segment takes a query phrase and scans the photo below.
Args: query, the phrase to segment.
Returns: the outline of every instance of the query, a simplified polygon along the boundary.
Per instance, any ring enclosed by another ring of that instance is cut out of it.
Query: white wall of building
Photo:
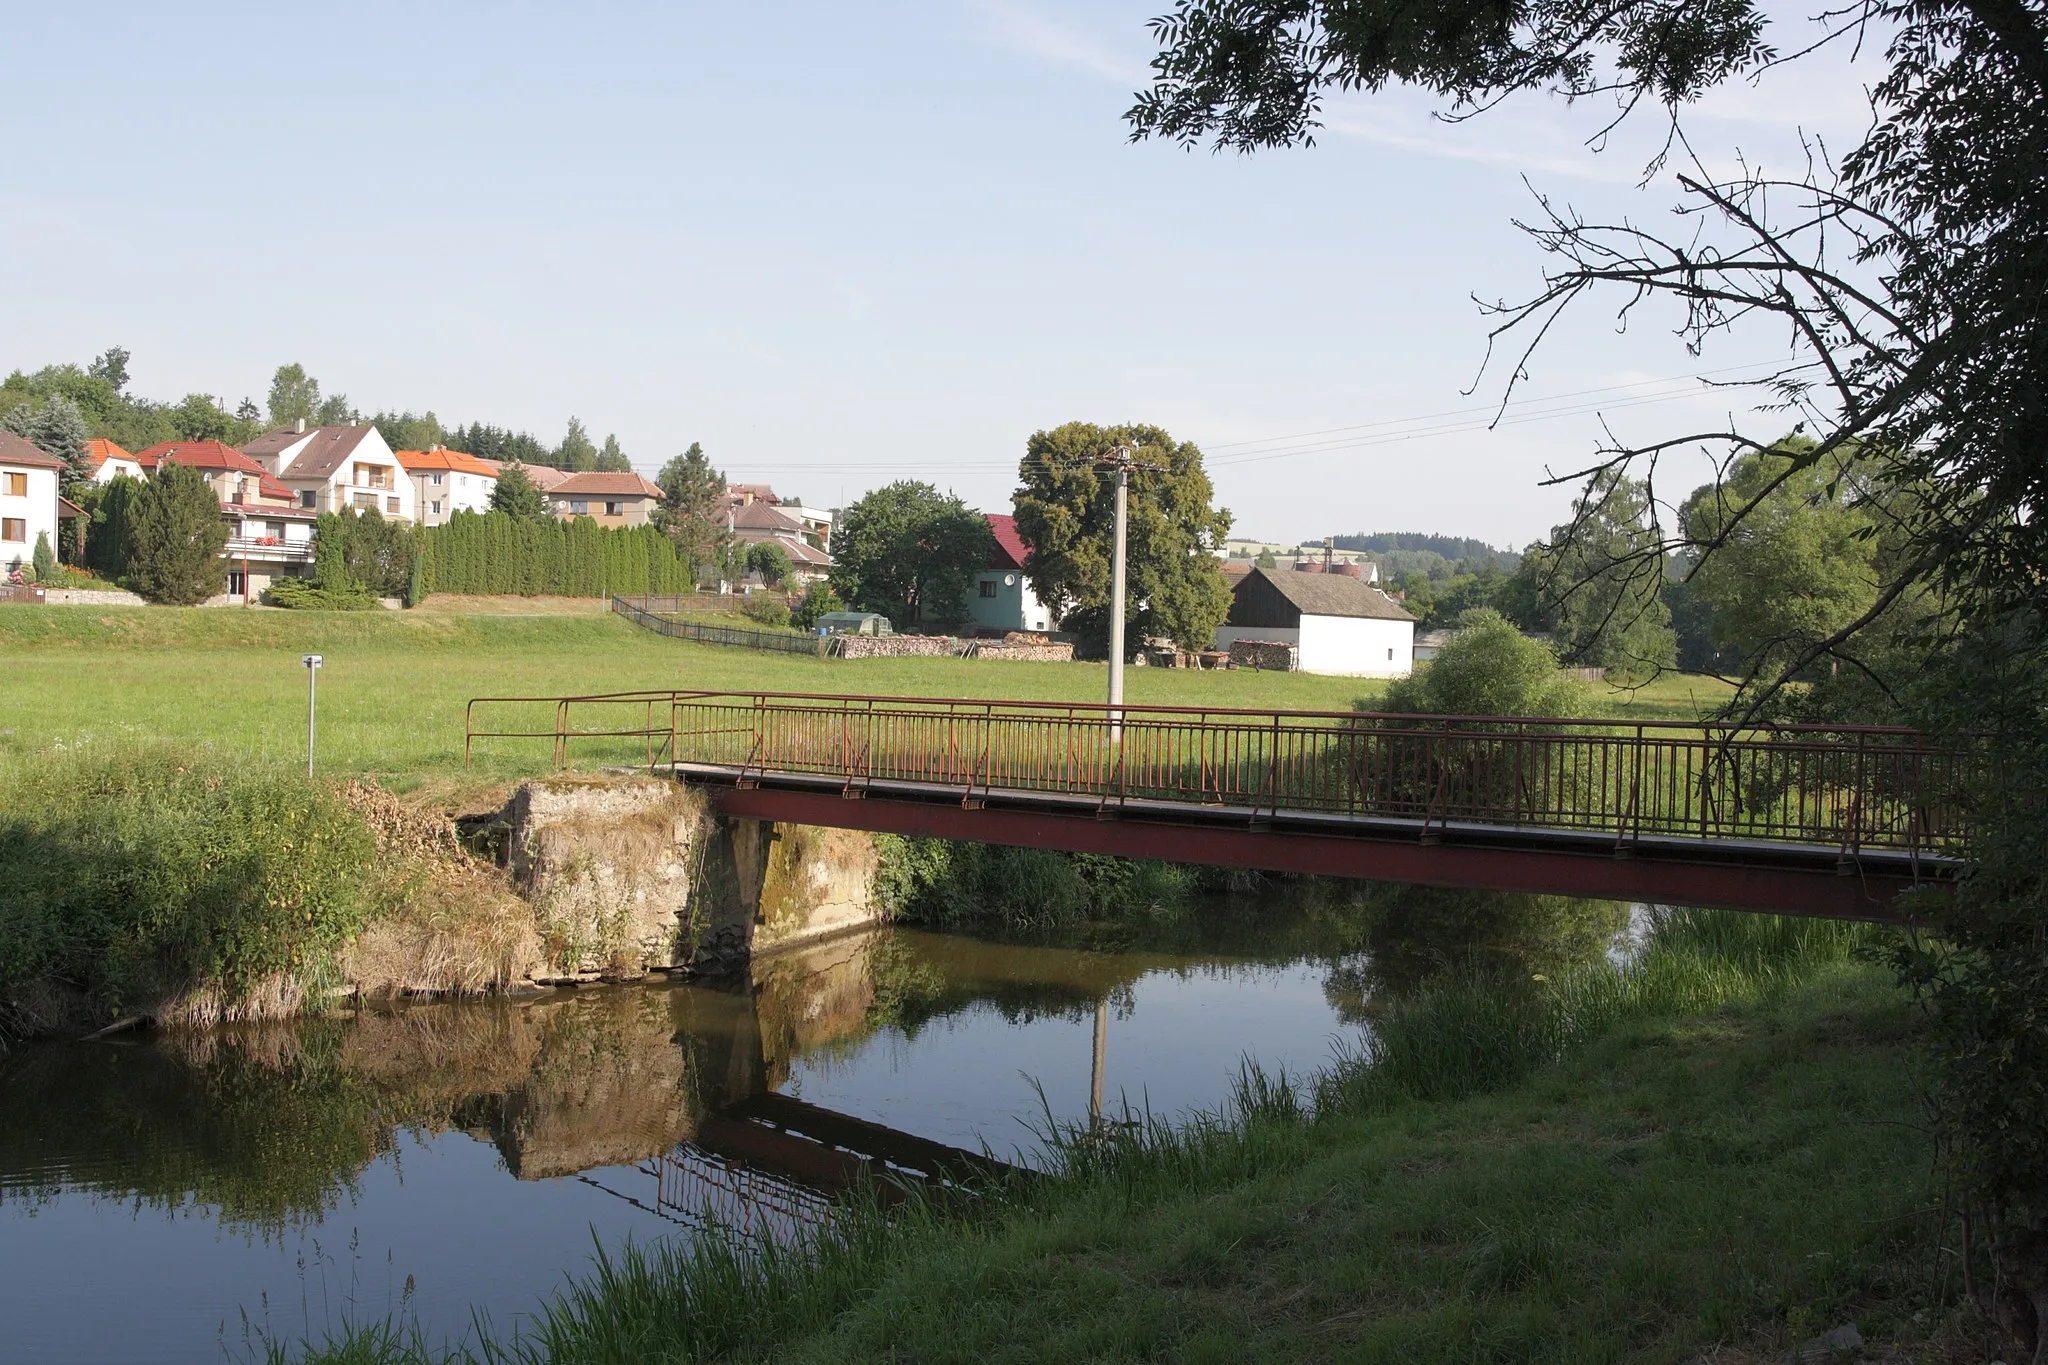
[[[488,512],[496,479],[484,475],[452,470],[421,470],[410,473],[420,525],[441,526],[457,511]]]
[[[1298,664],[1301,671],[1343,676],[1402,677],[1412,672],[1414,622],[1365,618],[1303,615],[1300,633]]]
[[[1303,615],[1300,629],[1224,625],[1217,630],[1216,647],[1223,648],[1242,640],[1293,644],[1297,650],[1297,666],[1300,671],[1339,676],[1402,677],[1413,671],[1413,622],[1363,618]]]
[[[966,602],[974,625],[991,629],[1044,631],[1054,629],[1050,613],[1037,599],[1023,573],[1017,570],[986,570],[978,574]]]
[[[94,481],[102,484],[111,483],[115,478],[124,476],[140,480],[145,476],[142,466],[134,460],[113,456],[105,459],[94,473]]]
[[[59,543],[58,506],[58,472],[40,467],[12,466],[0,461],[0,576],[18,566],[30,565],[39,533],[46,535],[53,555]],[[21,492],[12,491],[19,485]]]

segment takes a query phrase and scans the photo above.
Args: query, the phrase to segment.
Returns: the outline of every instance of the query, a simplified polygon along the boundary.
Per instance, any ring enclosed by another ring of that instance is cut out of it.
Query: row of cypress
[[[447,524],[420,531],[411,594],[416,599],[435,592],[487,595],[603,596],[607,594],[678,594],[695,587],[691,562],[677,554],[673,542],[654,527],[604,528],[591,519],[532,521],[497,513],[481,513],[457,512]]]

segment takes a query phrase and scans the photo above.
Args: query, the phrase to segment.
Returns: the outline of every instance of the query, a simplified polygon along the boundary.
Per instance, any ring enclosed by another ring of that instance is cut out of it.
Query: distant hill
[[[1422,567],[1409,557],[1433,556],[1449,565],[1468,560],[1475,570],[1489,563],[1497,566],[1510,573],[1520,564],[1520,553],[1511,549],[1497,549],[1478,539],[1417,532],[1379,532],[1333,536],[1334,548],[1371,553],[1395,563],[1407,561],[1416,567]]]

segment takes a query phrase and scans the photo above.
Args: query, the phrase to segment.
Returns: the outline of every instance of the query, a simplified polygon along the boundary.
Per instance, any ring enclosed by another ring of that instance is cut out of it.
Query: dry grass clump
[[[511,890],[497,870],[465,851],[452,821],[440,812],[412,806],[370,781],[346,782],[341,795],[369,828],[379,854],[380,876],[390,880],[380,897],[387,907],[340,955],[341,976],[364,995],[428,994],[473,995],[504,989],[531,976],[541,963],[541,946],[531,907]]]

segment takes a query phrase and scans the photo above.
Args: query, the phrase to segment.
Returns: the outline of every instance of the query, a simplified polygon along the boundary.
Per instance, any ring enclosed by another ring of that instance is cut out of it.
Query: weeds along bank
[[[1939,1206],[1907,1052],[1915,1016],[1885,972],[1857,960],[1869,931],[1686,911],[1660,919],[1633,966],[1591,965],[1546,981],[1454,973],[1379,1010],[1369,1044],[1313,1078],[1247,1074],[1228,1111],[1055,1132],[1053,1177],[989,1196],[973,1213],[850,1211],[804,1245],[773,1247],[727,1237],[674,1238],[603,1260],[515,1335],[458,1344],[422,1342],[402,1323],[360,1322],[345,1341],[274,1348],[274,1358],[322,1361],[1071,1360],[1666,1361],[1775,1359],[1822,1331],[1853,1320],[1873,1340],[1938,1334],[1954,1289],[1925,1251]]]
[[[40,1034],[136,1013],[188,1025],[292,1014],[345,980],[370,981],[399,968],[451,990],[483,990],[518,980],[534,965],[536,940],[530,912],[491,871],[465,856],[446,822],[418,815],[375,786],[348,781],[311,781],[288,769],[200,756],[168,746],[87,746],[0,758],[0,1032]]]

